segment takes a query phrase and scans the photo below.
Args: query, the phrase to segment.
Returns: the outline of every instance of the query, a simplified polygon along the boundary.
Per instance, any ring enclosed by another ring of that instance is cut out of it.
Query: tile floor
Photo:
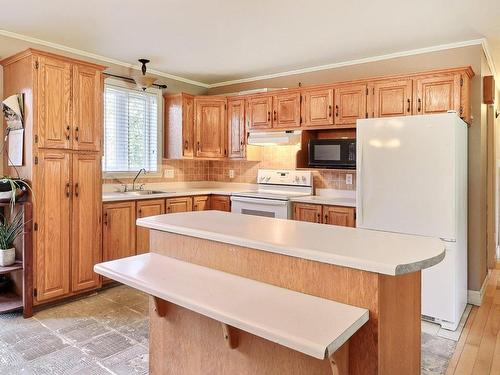
[[[124,286],[119,286],[104,290],[93,296],[38,312],[34,317],[26,320],[18,314],[0,315],[0,374],[41,374],[60,375],[79,374],[83,375],[104,374],[148,374],[148,304],[146,295]],[[456,342],[437,335],[438,330],[424,322],[422,336],[422,373],[427,375],[444,374],[449,360],[456,346]]]

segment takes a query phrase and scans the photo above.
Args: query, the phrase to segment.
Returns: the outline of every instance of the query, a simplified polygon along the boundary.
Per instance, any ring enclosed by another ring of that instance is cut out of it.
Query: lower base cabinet
[[[192,197],[177,197],[173,198],[167,198],[166,201],[166,213],[188,212],[192,211],[193,199]]]
[[[293,212],[293,218],[294,220],[311,222],[342,226],[351,227],[355,227],[355,208],[351,207],[325,205],[302,203],[294,203]]]
[[[210,210],[210,196],[206,195],[208,196],[197,196],[193,197],[193,211],[197,211]]]
[[[135,202],[104,203],[103,207],[103,261],[108,261],[134,255],[136,254],[136,227],[135,223],[136,217],[136,211]]]
[[[230,212],[231,210],[230,196],[222,195],[212,195],[210,199],[210,203],[211,207],[212,210],[216,210]]]
[[[136,218],[142,218],[151,216],[160,215],[165,213],[165,199],[155,199],[153,200],[149,200],[137,201],[136,206]],[[149,240],[149,229],[144,228],[142,227],[136,226],[136,253],[141,254],[149,252],[150,245]]]

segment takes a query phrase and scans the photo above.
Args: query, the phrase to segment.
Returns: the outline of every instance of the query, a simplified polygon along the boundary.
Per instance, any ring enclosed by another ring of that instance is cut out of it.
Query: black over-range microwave
[[[309,161],[308,163],[310,167],[335,168],[354,169],[356,168],[356,139],[313,139],[309,141]]]

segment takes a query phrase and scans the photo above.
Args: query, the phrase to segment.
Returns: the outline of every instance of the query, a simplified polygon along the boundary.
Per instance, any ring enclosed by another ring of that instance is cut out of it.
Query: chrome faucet
[[[136,175],[133,180],[132,187],[132,191],[135,191],[135,185],[136,181],[141,173],[142,171],[145,175],[147,172],[144,168],[141,168]]]

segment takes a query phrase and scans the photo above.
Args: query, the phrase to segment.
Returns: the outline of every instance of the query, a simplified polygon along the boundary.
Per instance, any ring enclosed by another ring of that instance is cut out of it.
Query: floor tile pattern
[[[24,319],[18,314],[8,314],[0,315],[0,374],[22,374],[79,375],[110,374],[123,375],[148,373],[148,299],[146,295],[124,286],[118,286],[101,291],[95,295],[38,312],[33,318]],[[456,342],[438,336],[431,328],[423,326],[422,341],[422,374],[429,375],[444,374],[450,358],[456,346]]]

